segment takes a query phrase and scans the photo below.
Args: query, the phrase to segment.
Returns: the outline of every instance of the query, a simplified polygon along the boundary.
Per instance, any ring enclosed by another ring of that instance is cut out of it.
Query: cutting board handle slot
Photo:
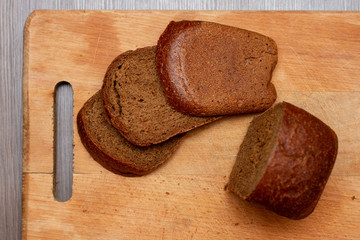
[[[54,98],[54,170],[54,182],[53,191],[55,199],[61,202],[67,202],[72,196],[73,174],[73,93],[72,86],[67,82],[63,81],[56,84],[54,90],[55,91]]]

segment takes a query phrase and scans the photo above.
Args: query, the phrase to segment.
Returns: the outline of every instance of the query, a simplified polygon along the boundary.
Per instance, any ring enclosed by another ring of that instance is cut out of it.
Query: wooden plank
[[[233,239],[239,236],[250,239],[279,238],[353,238],[360,237],[360,231],[354,226],[359,225],[360,132],[357,128],[360,118],[360,109],[355,107],[360,105],[360,44],[360,12],[281,12],[181,11],[37,11],[28,18],[25,31],[24,88],[24,184],[23,231],[26,239],[70,238],[74,239],[99,238],[107,239],[120,236],[124,239],[192,239]],[[249,29],[271,36],[277,42],[279,50],[279,63],[273,75],[273,81],[278,91],[278,101],[286,100],[309,111],[331,126],[339,136],[339,153],[333,173],[316,210],[309,218],[301,221],[291,221],[240,200],[223,190],[231,169],[240,144],[253,115],[230,117],[190,132],[172,158],[154,173],[140,178],[126,178],[112,174],[93,161],[80,142],[74,117],[74,180],[73,197],[66,204],[55,201],[52,194],[53,150],[53,93],[55,85],[61,81],[71,82],[74,94],[74,116],[85,102],[101,87],[102,79],[107,67],[114,57],[126,50],[155,45],[159,36],[170,20],[201,19]]]
[[[207,174],[172,174],[167,171],[162,174],[151,175],[140,178],[126,178],[109,173],[99,174],[74,174],[73,198],[65,203],[54,201],[51,189],[52,179],[51,174],[24,174],[24,181],[25,186],[24,191],[24,227],[23,232],[25,239],[112,239],[116,238],[127,239],[238,239],[240,235],[242,239],[358,239],[360,235],[358,228],[360,211],[358,198],[353,200],[353,196],[360,196],[359,186],[360,176],[331,176],[329,181],[314,213],[304,220],[296,221],[284,218],[264,209],[260,206],[248,203],[225,191],[224,186],[227,180],[226,176]]]
[[[56,184],[54,190],[55,198],[59,201],[66,202],[72,197],[73,173],[73,128],[73,95],[71,85],[65,82],[62,82],[56,85],[54,95],[54,159],[54,177]]]

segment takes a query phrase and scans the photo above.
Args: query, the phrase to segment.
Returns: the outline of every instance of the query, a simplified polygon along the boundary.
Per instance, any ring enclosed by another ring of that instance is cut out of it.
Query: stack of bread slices
[[[160,37],[157,45],[124,52],[114,59],[107,69],[101,89],[87,101],[79,112],[77,118],[79,134],[84,145],[94,159],[107,169],[126,176],[140,176],[151,172],[172,156],[185,133],[201,126],[215,121],[225,116],[266,111],[252,121],[240,149],[229,179],[228,189],[245,199],[259,202],[281,215],[296,219],[305,217],[312,212],[320,196],[333,167],[337,152],[337,138],[335,133],[324,123],[306,111],[286,102],[280,103],[270,109],[276,99],[275,87],[271,82],[272,73],[277,63],[277,47],[274,40],[258,33],[210,22],[196,21],[171,21]]]

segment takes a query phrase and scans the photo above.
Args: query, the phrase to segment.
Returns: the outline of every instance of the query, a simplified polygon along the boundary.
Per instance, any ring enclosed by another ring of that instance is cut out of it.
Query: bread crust
[[[158,157],[163,159],[160,159],[157,163],[150,166],[144,166],[136,165],[126,159],[116,158],[111,156],[100,146],[96,144],[93,138],[96,137],[89,134],[88,127],[84,119],[85,115],[85,106],[96,97],[99,93],[96,94],[86,102],[79,112],[77,116],[77,122],[78,132],[81,140],[83,144],[92,157],[101,165],[108,170],[114,173],[126,176],[140,176],[145,175],[155,170],[171,156],[177,149],[182,137],[178,137],[168,141],[174,141],[167,155]],[[146,150],[146,148],[143,149]]]
[[[210,22],[196,21],[183,21],[177,22],[171,21],[158,40],[156,56],[158,73],[163,85],[167,100],[176,110],[185,114],[196,116],[206,116],[229,115],[264,111],[272,105],[276,98],[276,91],[274,85],[270,82],[273,71],[277,63],[277,47],[275,41],[270,38],[254,32]]]
[[[111,84],[109,84],[109,79],[113,70],[114,69],[118,66],[121,66],[129,55],[133,54],[134,52],[133,50],[129,50],[117,56],[111,63],[108,67],[105,74],[103,81],[103,84],[101,90],[101,94],[104,107],[104,109],[108,122],[117,129],[122,136],[123,136],[129,141],[135,144],[139,142],[139,140],[133,137],[132,136],[129,132],[130,131],[126,131],[126,128],[122,122],[117,120],[114,116],[116,115],[116,111],[120,111],[118,109],[114,108],[110,101],[109,102],[110,97],[109,90]],[[136,144],[140,146],[146,146],[144,145]]]
[[[255,201],[265,206],[280,215],[294,219],[301,219],[306,217],[312,213],[323,191],[334,165],[337,154],[338,146],[338,141],[337,136],[333,130],[320,120],[311,114],[289,103],[284,102],[285,108],[281,127],[278,136],[277,143],[269,160],[265,172],[254,190],[247,198],[246,200]]]
[[[136,176],[143,175],[135,168],[129,166],[118,161],[101,151],[99,147],[94,144],[91,139],[91,135],[90,137],[85,129],[85,125],[82,117],[83,113],[83,109],[81,109],[77,116],[77,120],[78,132],[81,140],[84,146],[93,158],[95,160],[101,165],[108,170],[114,173],[126,176]]]
[[[155,54],[156,46],[152,46],[124,52],[114,59],[107,69],[103,82],[102,91],[102,97],[106,113],[109,121],[127,140],[136,145],[141,146],[148,146],[161,143],[176,135],[181,134],[201,126],[219,119],[221,117],[194,117],[182,114],[174,110],[168,103],[161,87],[161,92],[157,89],[150,89],[147,94],[153,90],[158,98],[151,96],[143,102],[160,101],[160,111],[170,113],[166,116],[170,120],[165,124],[158,126],[159,122],[164,120],[164,118],[160,119],[155,110],[150,109],[158,106],[141,105],[143,111],[147,106],[149,107],[146,112],[147,116],[152,116],[151,119],[147,119],[146,122],[151,122],[147,129],[140,129],[141,125],[146,123],[141,122],[143,117],[139,113],[139,111],[133,111],[134,119],[133,125],[125,120],[126,114],[122,115],[126,102],[134,101],[134,105],[138,103],[128,96],[119,95],[119,101],[116,105],[110,95],[115,93],[117,90],[113,83],[114,76],[117,76],[116,81],[121,84],[127,80],[123,76],[117,75],[118,68],[132,57],[143,55],[148,57],[153,55],[153,62],[149,63],[153,69],[149,69],[153,77],[143,76],[144,81],[157,83],[154,85],[162,86],[156,71]],[[140,84],[137,89],[133,90],[143,91]],[[154,130],[157,125],[157,131]],[[135,125],[139,127],[135,129]]]

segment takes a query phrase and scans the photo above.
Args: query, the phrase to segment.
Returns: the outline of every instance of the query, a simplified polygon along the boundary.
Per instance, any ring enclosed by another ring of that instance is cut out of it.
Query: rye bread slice
[[[240,149],[228,183],[228,189],[245,199],[257,202],[280,215],[295,219],[301,219],[312,213],[322,193],[334,165],[337,154],[338,142],[335,132],[319,119],[307,112],[289,103],[283,102],[259,116],[254,118],[249,127]]]
[[[194,117],[188,116],[176,111],[168,104],[159,78],[157,73],[155,57],[156,46],[153,46],[125,52],[117,57],[108,68],[104,80],[102,90],[102,94],[104,105],[110,121],[113,126],[118,129],[125,138],[136,145],[145,146],[162,142],[178,134],[183,133],[218,119],[217,117]]]
[[[276,98],[275,88],[271,81],[272,73],[277,63],[277,46],[274,40],[261,34],[233,27],[210,22],[198,21],[183,21],[177,22],[171,21],[159,39],[157,47],[156,58],[159,75],[164,87],[168,102],[177,110],[185,114],[197,116],[205,116],[228,115],[263,111],[269,108],[274,102]]]
[[[85,147],[94,159],[104,167],[113,172],[124,175],[143,175],[154,171],[157,167],[170,158],[173,153],[177,148],[182,137],[180,135],[172,138],[160,144],[149,146],[151,147],[139,147],[127,141],[107,120],[104,110],[100,91],[99,91],[87,101],[79,112],[77,118],[78,130],[81,140]]]

